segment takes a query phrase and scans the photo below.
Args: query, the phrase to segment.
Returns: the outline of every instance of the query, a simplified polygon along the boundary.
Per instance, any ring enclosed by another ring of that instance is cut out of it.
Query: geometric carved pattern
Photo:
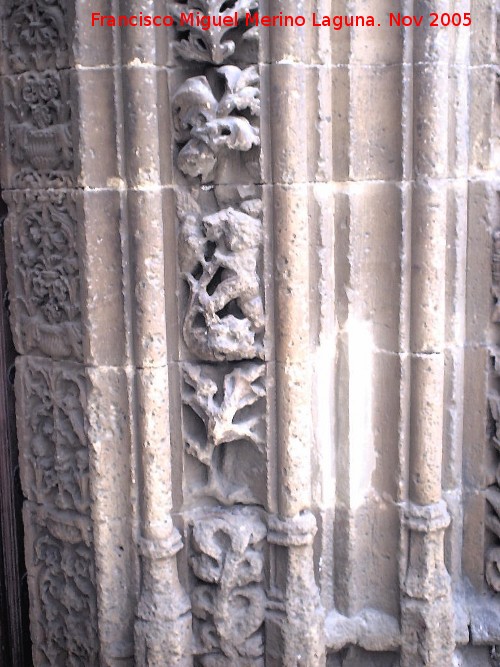
[[[55,358],[80,360],[82,356],[79,265],[76,246],[76,205],[73,193],[65,191],[43,192],[8,193],[6,198],[10,205],[9,221],[11,261],[11,285],[15,286],[12,304],[15,315],[14,327],[20,349],[25,353],[36,352]]]
[[[192,595],[193,613],[195,620],[195,635],[199,643],[195,650],[199,657],[196,664],[206,667],[260,667],[264,666],[263,651],[263,627],[266,605],[266,596],[262,588],[264,573],[264,558],[263,551],[266,527],[259,517],[259,513],[249,508],[241,508],[230,511],[222,510],[209,511],[193,523],[191,543],[192,551],[190,562],[194,574],[199,580]]]
[[[247,504],[259,504],[259,490],[256,483],[263,477],[257,471],[264,466],[265,454],[265,423],[262,399],[265,395],[265,364],[249,362],[228,368],[226,374],[222,368],[206,365],[183,364],[182,400],[185,407],[184,418],[184,438],[186,451],[203,466],[204,476],[199,488],[191,488],[192,495],[212,497],[225,506],[236,503]],[[247,465],[242,466],[241,461],[246,461]]]
[[[97,667],[99,663],[98,652],[97,615],[94,565],[90,521],[81,517],[71,517],[66,513],[51,512],[27,502],[25,506],[25,524],[27,532],[27,559],[32,610],[31,617],[35,664],[41,667]]]
[[[49,71],[44,73],[32,72],[15,77],[7,77],[3,80],[8,138],[7,155],[10,169],[14,171],[11,186],[15,188],[27,188],[38,187],[47,188],[68,186],[72,184],[73,176],[73,149],[71,131],[71,113],[68,72]]]
[[[21,462],[22,483],[25,495],[36,503],[85,514],[89,512],[90,502],[89,487],[88,452],[84,428],[85,390],[85,376],[80,366],[68,363],[59,363],[24,357],[18,367],[19,431],[24,444]]]

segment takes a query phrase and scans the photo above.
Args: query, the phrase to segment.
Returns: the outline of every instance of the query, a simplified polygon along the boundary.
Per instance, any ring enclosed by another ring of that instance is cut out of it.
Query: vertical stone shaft
[[[311,512],[311,457],[312,435],[311,408],[311,373],[309,351],[309,249],[307,163],[304,159],[304,138],[307,133],[307,109],[303,102],[303,95],[306,88],[306,65],[301,61],[306,50],[304,30],[274,27],[270,32],[271,64],[270,68],[272,173],[274,190],[276,341],[277,428],[278,448],[279,492],[278,504],[280,517],[270,520],[269,542],[287,547],[287,562],[285,602],[285,617],[282,629],[283,652],[282,663],[285,667],[298,665],[313,667],[325,664],[325,643],[323,633],[323,616],[314,574],[312,541],[316,530],[316,522]],[[284,2],[283,13],[299,13],[303,10],[295,3]]]
[[[133,310],[134,359],[136,368],[138,416],[137,426],[139,451],[141,532],[140,549],[142,568],[142,586],[136,624],[136,665],[155,667],[193,664],[189,651],[191,627],[188,600],[179,583],[176,556],[182,545],[181,537],[171,521],[171,455],[170,450],[167,349],[164,292],[163,226],[161,205],[160,144],[157,109],[158,100],[155,34],[153,29],[130,27],[122,31],[123,100],[125,113],[126,161],[128,215],[133,263],[132,283],[134,287]],[[154,14],[154,1],[143,0],[138,6],[137,2],[125,3],[130,13]]]
[[[404,511],[403,522],[408,530],[408,559],[402,599],[402,665],[452,665],[454,650],[454,630],[450,580],[444,562],[444,532],[449,523],[449,515],[442,497],[443,398],[444,380],[446,232],[448,159],[448,35],[446,29],[429,27],[429,13],[446,11],[448,3],[428,1],[419,4],[425,17],[418,35],[414,32],[413,65],[413,170],[411,236],[411,330],[410,334],[411,378],[409,502]]]

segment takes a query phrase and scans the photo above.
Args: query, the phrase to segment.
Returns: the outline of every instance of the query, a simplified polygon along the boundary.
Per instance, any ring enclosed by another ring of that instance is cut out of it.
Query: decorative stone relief
[[[214,91],[206,76],[191,77],[180,86],[173,98],[173,115],[175,138],[181,147],[177,157],[177,166],[184,175],[195,178],[200,176],[202,183],[224,180],[224,174],[235,167],[229,156],[249,151],[260,144],[259,129],[245,117],[244,111],[254,117],[258,117],[260,113],[260,90],[255,84],[260,80],[257,69],[254,65],[243,69],[228,65],[216,69],[217,74],[224,79],[224,91],[219,101],[215,96]],[[246,163],[247,169],[255,171],[256,167],[251,160]]]
[[[15,72],[20,72],[30,69],[41,70],[68,66],[68,44],[69,32],[67,27],[68,5],[64,0],[6,0],[4,14],[5,33],[4,46],[7,54],[9,69]]]
[[[265,423],[262,406],[265,395],[265,365],[256,363],[245,363],[224,372],[212,366],[184,364],[182,398],[186,412],[184,416],[184,435],[186,452],[203,466],[205,473],[199,487],[194,489],[194,495],[211,497],[224,505],[238,503],[249,504],[258,502],[258,490],[252,487],[252,473],[256,472],[265,455]],[[249,463],[249,474],[247,479],[243,471],[237,472],[238,461],[253,461],[253,465]]]
[[[485,493],[487,504],[487,510],[485,520],[487,529],[493,534],[495,543],[486,551],[485,576],[490,587],[496,592],[500,592],[500,456],[500,392],[498,391],[500,374],[500,359],[496,354],[491,357],[492,365],[492,379],[493,389],[489,397],[489,405],[494,427],[494,431],[491,436],[491,443],[496,452],[497,466],[495,473],[496,483],[488,488]]]
[[[95,667],[99,664],[98,647],[96,597],[91,525],[89,521],[81,517],[72,517],[67,513],[50,512],[29,503],[25,506],[25,522],[27,533],[27,561],[28,565],[31,603],[36,606],[31,616],[36,665],[74,667]]]
[[[88,513],[90,508],[88,450],[84,428],[84,412],[86,392],[85,376],[81,367],[69,363],[62,365],[39,359],[23,358],[19,364],[18,383],[19,387],[18,398],[20,415],[19,428],[24,447],[21,462],[23,489],[28,498],[40,504],[52,506],[62,510],[71,510],[81,513]]]
[[[262,243],[261,200],[252,199],[242,202],[239,209],[232,206],[202,217],[201,208],[193,198],[180,196],[178,202],[178,215],[180,222],[180,253],[179,262],[182,276],[189,286],[190,292],[183,328],[184,338],[188,347],[198,358],[209,361],[216,361],[263,358],[264,310],[258,269],[259,257]]]
[[[9,161],[14,173],[11,186],[19,188],[42,187],[61,187],[71,185],[73,162],[73,149],[71,133],[71,109],[69,95],[69,72],[48,71],[43,73],[32,72],[16,77],[6,77],[3,82],[7,119]]]
[[[238,666],[243,667],[264,667],[263,630],[266,605],[266,598],[262,585],[264,577],[264,556],[263,552],[266,528],[257,511],[247,508],[241,508],[230,511],[214,510],[193,521],[191,543],[193,552],[189,560],[194,574],[199,581],[195,587],[192,597],[194,621],[197,626],[195,636],[199,641],[194,652],[199,656],[196,664],[206,667]]]
[[[495,323],[500,323],[500,229],[493,232],[493,243],[492,266],[492,289],[494,300],[494,305],[492,313],[492,321]]]
[[[11,207],[8,222],[11,259],[11,282],[14,286],[12,305],[14,312],[14,331],[18,340],[18,347],[24,352],[38,352],[53,358],[82,360],[82,339],[80,301],[80,284],[79,265],[76,247],[76,205],[74,193],[68,192],[42,192],[9,192],[6,198]]]
[[[247,12],[251,13],[258,8],[258,0],[186,0],[182,2],[175,2],[170,5],[170,13],[176,20],[181,39],[175,46],[177,52],[185,59],[216,64],[221,64],[234,54],[236,46],[234,38],[229,39],[225,38],[226,34],[234,29],[245,20],[245,16]],[[256,30],[247,28],[245,32],[256,36]],[[235,25],[235,12],[238,17],[238,21]]]

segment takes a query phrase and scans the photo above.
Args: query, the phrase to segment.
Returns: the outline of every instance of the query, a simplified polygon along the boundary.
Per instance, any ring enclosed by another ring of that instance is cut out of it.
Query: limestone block
[[[113,666],[121,664],[133,665],[134,648],[132,639],[134,618],[138,595],[138,568],[134,534],[137,521],[137,501],[134,474],[131,468],[132,455],[131,446],[130,401],[131,381],[124,370],[108,368],[104,369],[90,368],[87,372],[88,384],[87,415],[90,461],[93,529],[97,577],[97,595],[102,664]]]
[[[120,183],[118,144],[118,123],[114,111],[116,107],[116,72],[109,67],[105,68],[80,68],[71,73],[72,87],[76,92],[73,104],[73,114],[79,126],[79,142],[76,166],[79,177],[79,184],[88,188],[116,188]]]
[[[85,269],[82,284],[82,305],[84,329],[84,354],[86,362],[91,365],[120,366],[127,359],[126,342],[125,298],[123,294],[122,259],[122,245],[120,229],[122,222],[120,194],[116,190],[98,190],[85,190],[79,198],[80,219],[85,222],[79,224],[79,254]]]
[[[397,180],[401,178],[402,170],[402,128],[401,124],[402,102],[402,69],[397,66],[369,66],[357,67],[351,64],[350,69],[351,90],[350,133],[350,177],[354,180]],[[369,112],[364,102],[370,98]]]
[[[75,64],[80,67],[93,68],[115,65],[115,52],[118,33],[111,26],[105,25],[101,26],[98,21],[92,26],[92,13],[98,13],[109,16],[109,3],[105,0],[93,0],[93,3],[76,3],[75,8],[74,38],[73,45]]]

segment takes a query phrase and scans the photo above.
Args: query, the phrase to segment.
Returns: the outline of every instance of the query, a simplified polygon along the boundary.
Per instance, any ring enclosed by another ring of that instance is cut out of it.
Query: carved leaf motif
[[[20,347],[24,352],[39,351],[54,358],[66,358],[81,359],[82,345],[79,266],[76,249],[76,207],[74,199],[69,193],[40,193],[17,194],[8,198],[10,213],[7,223],[11,231],[10,236],[14,268],[14,286],[12,303],[17,322],[17,334],[22,340]]]
[[[85,380],[81,372],[75,372],[74,367],[62,368],[48,362],[30,361],[24,363],[20,370],[22,385],[22,400],[21,409],[24,420],[25,464],[22,477],[25,495],[39,503],[51,505],[63,510],[70,510],[87,514],[90,507],[88,449],[84,428],[83,406],[85,399]]]
[[[219,25],[213,25],[213,21],[207,29],[197,25],[197,18],[206,17],[223,17],[234,16],[234,12],[238,12],[239,22],[243,21],[247,12],[251,12],[258,8],[258,0],[187,0],[187,2],[175,2],[170,4],[170,13],[176,19],[179,33],[188,32],[187,38],[182,40],[175,45],[177,52],[185,59],[212,63],[218,65],[222,63],[235,52],[235,42],[230,39],[224,39],[227,32],[235,29],[234,25],[224,25],[222,19]],[[180,25],[182,14],[186,15],[192,12],[194,17],[192,26],[188,24]]]
[[[235,112],[249,111],[254,117],[260,114],[260,91],[256,85],[259,79],[256,67],[252,66],[242,70],[234,66],[227,66],[217,69],[218,74],[225,80],[225,92],[218,103],[205,76],[188,78],[177,91],[173,100],[173,123],[177,142],[183,145],[178,154],[178,167],[185,175],[193,177],[200,176],[203,183],[214,179],[219,160],[228,151],[248,152],[252,147],[260,144],[259,131],[244,115],[237,116]]]
[[[32,186],[47,187],[58,187],[72,184],[73,150],[70,121],[71,113],[68,72],[49,71],[42,73],[31,72],[17,77],[6,77],[4,89],[6,94],[7,122],[11,167],[16,170],[13,180],[13,186],[23,188]]]
[[[199,580],[210,583],[196,586],[192,595],[193,612],[200,624],[200,637],[201,645],[198,652],[202,656],[201,664],[226,664],[225,659],[231,659],[242,665],[258,665],[263,653],[262,625],[265,617],[266,597],[261,584],[263,576],[263,544],[266,533],[266,528],[255,511],[248,509],[231,511],[215,510],[194,523],[192,537],[193,554],[190,559],[191,567]]]
[[[38,509],[29,513],[34,533],[29,567],[31,576],[31,595],[39,606],[34,641],[36,664],[77,667],[98,667],[98,642],[96,620],[97,615],[94,565],[92,549],[89,540],[89,524],[81,520],[74,522],[65,514],[61,516]]]
[[[31,69],[44,70],[52,68],[68,67],[68,39],[69,33],[66,26],[68,5],[64,0],[6,0],[6,14],[4,21],[6,28],[6,37],[4,44],[8,57],[9,66],[15,73]]]

